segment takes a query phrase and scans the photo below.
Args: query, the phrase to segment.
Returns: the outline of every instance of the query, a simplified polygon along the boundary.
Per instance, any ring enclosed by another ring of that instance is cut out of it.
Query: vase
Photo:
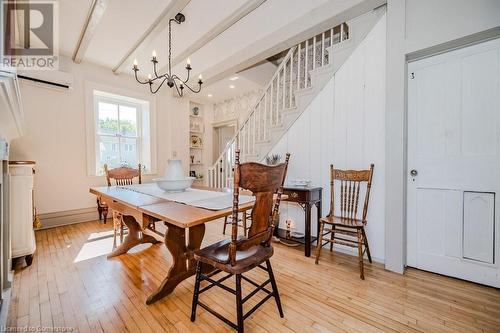
[[[169,180],[180,180],[185,179],[184,173],[182,168],[182,164],[181,160],[168,160],[168,165],[165,172],[164,179]]]

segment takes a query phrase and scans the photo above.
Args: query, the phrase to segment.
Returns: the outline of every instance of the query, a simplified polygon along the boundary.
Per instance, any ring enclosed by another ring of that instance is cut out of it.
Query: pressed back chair
[[[365,229],[372,182],[374,164],[371,164],[369,170],[346,170],[334,169],[333,165],[330,166],[330,209],[329,214],[325,217],[320,219],[320,230],[315,263],[317,264],[321,253],[322,247],[329,243],[332,252],[334,243],[346,246],[357,247],[360,273],[360,278],[364,280],[364,268],[363,261],[364,253],[366,253],[371,264],[372,261]],[[338,215],[335,210],[335,183],[339,183],[340,205]],[[359,210],[360,188],[366,184],[363,207]]]
[[[128,167],[120,167],[112,169],[108,169],[107,164],[104,164],[104,171],[106,176],[107,186],[113,186],[113,184],[119,186],[131,185],[134,183],[134,179],[137,178],[138,180],[138,184],[142,184],[142,168],[141,164],[138,164],[138,168],[136,169]],[[123,242],[124,226],[122,216],[120,213],[113,211],[113,220],[114,240],[114,244],[116,244],[116,238],[118,227],[120,230],[120,241]]]
[[[277,287],[270,261],[273,251],[271,240],[277,221],[279,208],[290,155],[287,153],[285,162],[275,166],[271,166],[255,163],[246,163],[240,164],[239,159],[240,150],[236,150],[235,162],[233,204],[232,216],[234,221],[238,221],[238,212],[239,192],[240,188],[251,191],[255,197],[255,202],[251,214],[252,222],[246,237],[238,236],[238,226],[236,222],[231,225],[231,238],[221,241],[195,252],[194,257],[198,261],[192,307],[191,321],[195,321],[196,315],[196,309],[198,305],[240,332],[244,331],[243,321],[249,316],[261,305],[269,299],[274,296],[281,317],[283,317],[283,312]],[[233,323],[203,303],[199,302],[199,295],[215,285],[232,293],[236,296],[237,324]],[[256,267],[268,272],[269,279],[260,284],[251,280],[242,274]],[[243,311],[243,304],[259,291],[263,291],[268,295],[244,315]],[[241,284],[242,279],[257,287],[254,291],[243,298]],[[236,277],[236,290],[221,283],[233,275]],[[222,272],[228,273],[218,280],[213,280],[213,276]],[[206,267],[213,267],[209,274],[202,273],[202,263],[206,271]],[[211,283],[200,290],[199,284],[203,281],[207,281]],[[272,287],[272,292],[265,286],[270,283]],[[266,266],[261,265],[265,262]]]

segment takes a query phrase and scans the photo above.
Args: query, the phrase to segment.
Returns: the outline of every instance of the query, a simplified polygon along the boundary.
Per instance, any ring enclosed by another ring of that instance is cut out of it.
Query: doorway
[[[500,39],[495,39],[408,63],[408,164],[407,187],[407,265],[421,269],[496,287],[500,287],[500,138]]]

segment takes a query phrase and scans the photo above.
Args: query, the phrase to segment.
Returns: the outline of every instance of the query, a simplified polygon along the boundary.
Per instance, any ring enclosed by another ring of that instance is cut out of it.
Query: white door
[[[407,265],[413,267],[497,287],[500,287],[500,190],[500,38],[423,59],[408,64],[408,129],[407,258]]]

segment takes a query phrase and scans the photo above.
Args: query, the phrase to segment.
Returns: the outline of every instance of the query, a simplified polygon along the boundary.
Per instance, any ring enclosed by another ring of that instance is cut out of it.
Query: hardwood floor
[[[36,232],[37,250],[32,266],[27,268],[19,266],[15,269],[12,299],[7,326],[73,327],[73,331],[128,332],[233,332],[228,327],[203,309],[199,309],[196,322],[192,324],[189,319],[193,288],[193,277],[181,283],[173,293],[155,304],[147,306],[145,300],[167,273],[171,259],[163,244],[138,247],[131,253],[108,260],[103,255],[111,250],[112,242],[111,224],[104,225],[97,222],[89,222]],[[500,290],[411,269],[404,276],[385,271],[380,264],[365,264],[365,282],[359,279],[357,258],[342,254],[323,251],[319,265],[314,265],[314,258],[304,258],[302,249],[276,244],[272,261],[285,312],[285,318],[281,319],[272,299],[245,321],[246,332],[500,332]],[[231,319],[235,318],[234,296],[217,287],[201,295],[201,300]],[[207,224],[206,244],[222,238],[222,220]],[[263,272],[255,270],[248,274],[259,280],[264,278]],[[260,298],[254,297],[245,308],[253,306]],[[234,285],[234,278],[226,283]],[[245,292],[249,292],[250,286],[246,285]]]

